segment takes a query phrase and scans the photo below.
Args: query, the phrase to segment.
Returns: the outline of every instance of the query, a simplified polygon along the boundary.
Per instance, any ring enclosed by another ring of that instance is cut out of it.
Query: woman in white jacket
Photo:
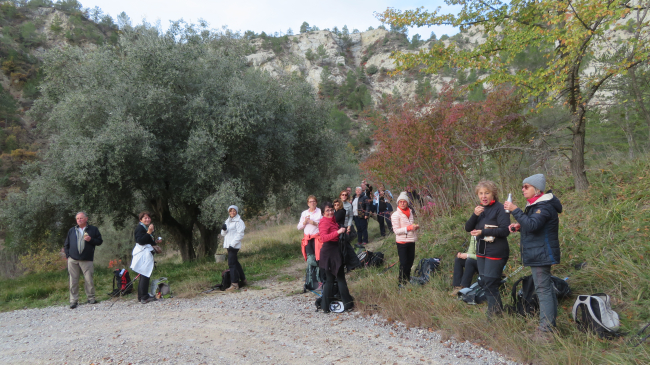
[[[399,272],[399,288],[410,282],[410,275],[415,256],[415,242],[417,237],[416,232],[419,228],[419,225],[413,224],[414,220],[414,213],[409,207],[409,199],[406,192],[402,192],[397,199],[397,203],[398,209],[392,214],[391,219],[393,230],[395,234],[398,254],[400,263]]]
[[[222,226],[221,236],[224,236],[224,243],[223,247],[227,249],[228,255],[228,262],[231,278],[231,286],[226,291],[230,292],[238,290],[240,286],[245,286],[246,282],[245,275],[241,265],[238,260],[237,255],[241,247],[241,241],[244,237],[245,225],[238,213],[238,207],[234,205],[228,207],[229,217]]]

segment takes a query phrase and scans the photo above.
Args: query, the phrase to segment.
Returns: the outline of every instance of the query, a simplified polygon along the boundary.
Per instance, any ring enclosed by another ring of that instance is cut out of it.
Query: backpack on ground
[[[171,297],[171,291],[169,286],[167,277],[162,277],[152,281],[149,292],[149,295],[156,298],[156,299],[160,299],[167,295],[167,297]]]
[[[430,276],[434,274],[439,269],[440,263],[440,258],[424,258],[426,259],[421,259],[415,271],[415,276],[411,278],[411,284],[417,284],[424,285],[430,281]]]
[[[609,295],[601,293],[590,295],[579,295],[576,300],[573,306],[572,313],[573,318],[581,331],[585,332],[590,331],[596,333],[602,338],[611,338],[617,336],[620,324],[619,317],[617,313],[611,309],[610,300]]]
[[[480,304],[487,301],[486,300],[485,290],[480,286],[478,282],[476,282],[469,287],[462,289],[458,292],[458,297],[465,302],[472,305]]]
[[[230,271],[229,269],[222,271],[221,278],[221,283],[216,285],[216,286],[219,290],[224,291],[230,287],[231,285],[231,280]]]
[[[318,267],[308,265],[305,271],[305,281],[304,285],[303,292],[307,292],[309,290],[315,290],[317,289],[319,284],[318,277],[318,271],[319,273]]]
[[[113,297],[120,295],[124,295],[132,293],[133,289],[133,284],[130,277],[128,270],[124,269],[118,269],[114,271],[113,282],[113,291],[109,295]]]
[[[513,285],[511,290],[512,304],[511,306],[506,306],[506,309],[510,312],[517,313],[523,316],[535,314],[539,309],[539,301],[535,289],[534,281],[532,276],[528,275],[517,280]],[[553,287],[556,295],[558,299],[563,299],[571,295],[571,291],[569,286],[566,281],[555,276],[551,276]],[[518,289],[519,283],[521,283],[521,289]]]
[[[357,256],[361,264],[365,267],[378,267],[384,264],[384,254],[381,252],[372,252],[367,250],[360,252]]]

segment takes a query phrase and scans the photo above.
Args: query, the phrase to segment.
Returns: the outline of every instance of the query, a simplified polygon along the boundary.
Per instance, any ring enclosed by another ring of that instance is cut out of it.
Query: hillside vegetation
[[[467,250],[464,246],[469,236],[463,228],[475,205],[470,200],[447,215],[434,217],[421,216],[418,221],[426,226],[416,245],[416,264],[421,258],[438,257],[442,259],[441,271],[435,274],[432,281],[424,286],[410,286],[401,292],[397,288],[397,268],[378,276],[379,271],[359,272],[360,277],[352,282],[351,291],[364,310],[370,313],[379,312],[391,321],[401,321],[413,326],[441,329],[461,340],[469,340],[508,354],[519,361],[548,364],[608,363],[615,364],[644,364],[650,362],[649,343],[634,348],[630,345],[631,337],[650,321],[650,273],[647,268],[650,264],[650,247],[647,240],[650,235],[650,161],[646,155],[634,160],[607,159],[595,161],[588,174],[592,184],[587,192],[574,191],[572,179],[557,174],[547,179],[547,186],[562,202],[564,210],[560,217],[561,264],[552,267],[553,275],[568,279],[573,295],[559,303],[558,332],[554,342],[548,345],[535,344],[530,337],[538,322],[538,318],[525,318],[510,315],[488,322],[485,312],[486,305],[472,306],[449,296],[455,254]],[[622,333],[627,336],[612,340],[603,340],[594,335],[580,332],[571,317],[571,309],[577,294],[608,293],[612,299],[612,307],[620,316]],[[518,234],[511,234],[509,238],[511,256],[504,274],[510,275],[521,265]],[[501,197],[512,191],[516,203],[523,205],[523,199],[518,191],[521,181],[508,178],[508,187],[499,189]],[[397,262],[397,253],[393,241],[389,237],[377,250],[385,252],[387,263]],[[530,269],[525,269],[509,279],[501,294],[505,304],[511,304],[510,289],[513,282],[525,275],[530,275]]]

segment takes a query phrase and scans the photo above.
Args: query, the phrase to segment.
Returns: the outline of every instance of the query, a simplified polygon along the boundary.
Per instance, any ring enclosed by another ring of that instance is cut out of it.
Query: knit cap
[[[546,181],[545,180],[545,176],[542,174],[536,174],[531,176],[524,179],[522,184],[529,184],[541,191],[544,192],[545,188]]]
[[[232,205],[228,207],[228,211],[229,213],[230,209],[235,209],[238,215],[239,211],[238,208],[236,205]]]
[[[406,203],[410,203],[407,193],[408,192],[402,191],[396,201],[396,203],[399,203],[400,200],[404,200],[408,202]]]

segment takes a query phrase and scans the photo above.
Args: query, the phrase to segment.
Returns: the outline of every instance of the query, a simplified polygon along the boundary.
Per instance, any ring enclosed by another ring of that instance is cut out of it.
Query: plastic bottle
[[[507,203],[508,202],[512,203],[512,195],[510,192],[507,199]],[[510,211],[509,210],[505,210],[506,213],[510,213]]]

